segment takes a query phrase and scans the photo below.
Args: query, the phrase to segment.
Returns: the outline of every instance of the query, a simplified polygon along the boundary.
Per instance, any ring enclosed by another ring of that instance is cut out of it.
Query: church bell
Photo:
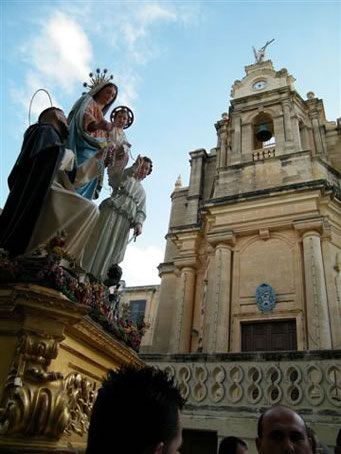
[[[269,124],[264,123],[257,126],[256,136],[259,142],[265,142],[271,139],[272,135],[272,133],[268,125]]]

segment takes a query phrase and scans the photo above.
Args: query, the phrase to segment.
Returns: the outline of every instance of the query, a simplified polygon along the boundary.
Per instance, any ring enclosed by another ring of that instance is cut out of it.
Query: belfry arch
[[[274,123],[271,115],[267,113],[261,112],[253,119],[252,126],[252,136],[253,142],[252,140],[254,150],[265,148],[269,146],[274,146],[276,142],[275,138]]]

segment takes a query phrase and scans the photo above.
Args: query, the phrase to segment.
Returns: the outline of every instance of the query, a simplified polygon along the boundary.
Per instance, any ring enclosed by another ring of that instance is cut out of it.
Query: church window
[[[146,302],[146,300],[132,300],[129,302],[130,312],[130,317],[131,321],[135,323],[139,323],[143,322],[145,314]]]

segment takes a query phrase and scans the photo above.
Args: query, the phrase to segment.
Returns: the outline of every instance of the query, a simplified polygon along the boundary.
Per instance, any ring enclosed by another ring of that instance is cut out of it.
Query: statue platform
[[[121,340],[117,339],[89,316],[90,308],[85,305],[75,303],[57,290],[30,283],[0,284],[0,453],[79,453],[84,451],[91,410],[100,384],[108,369],[114,369],[125,364],[133,364],[138,366],[143,364],[135,351]]]

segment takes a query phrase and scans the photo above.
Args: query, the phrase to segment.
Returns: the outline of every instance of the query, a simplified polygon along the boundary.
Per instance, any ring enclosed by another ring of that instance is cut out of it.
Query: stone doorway
[[[267,351],[288,351],[297,350],[296,329],[296,320],[286,320],[284,321],[258,322],[254,323],[242,323],[241,327],[242,335],[242,352]]]
[[[180,451],[181,454],[216,454],[218,446],[217,433],[213,431],[193,430],[188,429],[184,429],[182,433],[183,441]]]

